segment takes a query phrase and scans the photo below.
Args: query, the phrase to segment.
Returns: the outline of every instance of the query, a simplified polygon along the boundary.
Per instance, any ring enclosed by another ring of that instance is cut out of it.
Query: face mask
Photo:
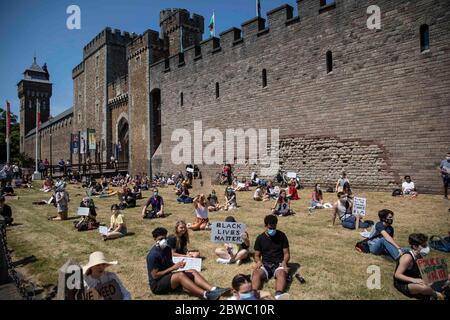
[[[420,250],[419,252],[421,256],[425,257],[426,256],[430,253],[430,248],[428,246],[424,248],[424,247],[419,246]]]
[[[158,241],[157,244],[160,248],[161,249],[165,249],[167,246],[167,241],[166,239],[162,239]]]
[[[216,196],[216,193],[211,193],[211,194],[213,197]]]
[[[276,229],[268,229],[267,232],[269,236],[273,237],[276,233]]]
[[[238,300],[256,300],[254,293],[254,291],[250,291],[250,292],[243,293],[239,293],[240,299]]]
[[[154,192],[153,194],[155,197],[158,196],[158,192]]]
[[[386,223],[390,225],[393,223],[393,219],[392,218],[390,219],[386,219]]]

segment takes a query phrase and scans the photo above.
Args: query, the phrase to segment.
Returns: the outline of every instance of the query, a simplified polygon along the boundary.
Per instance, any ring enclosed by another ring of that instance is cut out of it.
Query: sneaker
[[[239,267],[242,263],[242,260],[236,260],[236,263]]]
[[[290,300],[290,296],[289,293],[283,293],[281,294],[275,295],[275,299],[278,300]]]
[[[217,258],[216,261],[217,262],[223,264],[228,264],[230,263],[230,259]]]
[[[221,288],[219,287],[214,290],[210,291],[207,291],[205,294],[206,299],[209,300],[217,300],[224,294],[231,291],[231,289],[229,288]]]

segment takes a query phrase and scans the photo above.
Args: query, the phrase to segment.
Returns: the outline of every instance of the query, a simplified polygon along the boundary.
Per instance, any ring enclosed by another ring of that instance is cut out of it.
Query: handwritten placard
[[[95,289],[98,293],[103,299],[104,300],[122,300],[123,296],[121,292],[120,287],[116,280],[113,279],[103,284],[98,285]]]
[[[294,172],[287,172],[286,175],[287,177],[293,179],[297,178],[297,174]]]
[[[194,173],[194,169],[192,168],[186,168],[186,171],[192,173]]]
[[[106,236],[108,233],[108,228],[105,226],[99,226],[98,231],[99,229],[99,233]]]
[[[191,270],[191,269],[201,272],[202,264],[202,259],[200,258],[180,257],[172,257],[173,262],[176,263],[180,261],[182,261],[186,262],[186,263],[185,267],[179,269],[176,271],[180,271]]]
[[[444,258],[438,258],[418,259],[417,264],[419,268],[422,278],[425,284],[430,285],[437,283],[441,283],[445,282],[448,278],[448,267]]]
[[[354,197],[353,208],[353,215],[356,215],[365,216],[366,212],[366,198]]]
[[[88,216],[90,211],[90,209],[86,207],[79,207],[77,213],[78,216]]]
[[[242,238],[242,234],[246,231],[246,225],[242,223],[234,222],[226,222],[218,221],[212,223],[211,237],[211,241],[215,243],[234,243],[239,244],[243,242]]]

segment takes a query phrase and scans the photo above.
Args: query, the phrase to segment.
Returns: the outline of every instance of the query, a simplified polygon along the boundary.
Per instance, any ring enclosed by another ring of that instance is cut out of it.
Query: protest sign
[[[105,226],[99,226],[98,231],[99,229],[99,233],[103,235],[107,235],[108,233],[108,228]]]
[[[432,286],[434,289],[439,291],[444,283],[448,280],[448,267],[444,258],[435,257],[437,258],[419,259],[417,260],[417,264],[419,268],[422,278],[425,284]]]
[[[202,259],[200,258],[180,257],[172,257],[173,262],[176,263],[180,261],[182,261],[186,262],[186,264],[184,268],[181,268],[176,271],[183,271],[192,269],[197,271],[200,272],[201,272],[202,263]]]
[[[190,167],[186,168],[186,171],[192,173],[194,173],[194,169],[192,168],[188,168]]]
[[[85,300],[104,300],[103,298],[98,292],[95,288],[90,288],[92,289],[88,289],[85,293]]]
[[[245,232],[246,226],[245,224],[236,222],[224,222],[218,221],[212,223],[211,237],[211,241],[217,243],[234,243],[239,244],[243,242],[241,235]]]
[[[286,175],[288,178],[295,179],[297,178],[297,174],[294,172],[287,172]]]
[[[88,216],[90,211],[90,209],[86,207],[79,207],[77,213],[78,216]]]
[[[353,206],[353,215],[365,216],[366,212],[366,198],[364,198],[354,197]]]
[[[123,298],[119,285],[115,279],[113,279],[103,284],[98,285],[95,289],[98,293],[103,299],[104,300],[122,300]],[[95,295],[95,293],[92,294]]]

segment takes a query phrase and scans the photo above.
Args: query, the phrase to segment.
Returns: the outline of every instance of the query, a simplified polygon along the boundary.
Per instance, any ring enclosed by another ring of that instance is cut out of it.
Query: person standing
[[[56,190],[55,199],[57,206],[57,210],[58,216],[51,220],[56,221],[67,220],[68,210],[69,195],[65,190],[65,183],[63,182],[59,182],[56,186]]]
[[[444,187],[444,198],[446,199],[450,198],[448,196],[448,190],[450,183],[450,152],[446,154],[446,159],[442,160],[439,167],[443,181]]]

